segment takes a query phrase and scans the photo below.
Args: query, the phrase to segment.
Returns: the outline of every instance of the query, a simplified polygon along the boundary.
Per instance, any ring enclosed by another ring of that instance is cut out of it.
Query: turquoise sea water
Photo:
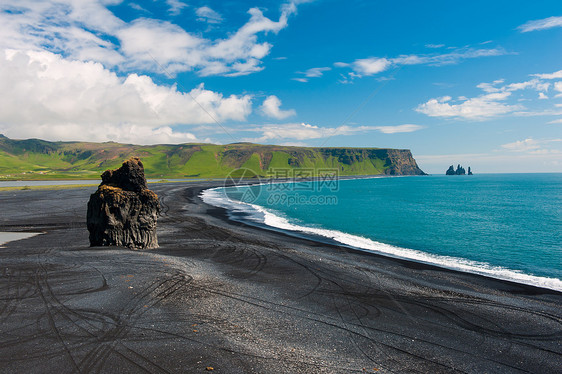
[[[330,237],[344,244],[389,255],[437,264],[446,267],[562,290],[562,174],[484,174],[469,176],[425,176],[340,180],[336,185],[320,185],[316,182],[241,187],[205,192],[205,199],[213,204],[246,211],[252,219],[279,228]],[[246,200],[246,204],[237,204],[234,199]]]

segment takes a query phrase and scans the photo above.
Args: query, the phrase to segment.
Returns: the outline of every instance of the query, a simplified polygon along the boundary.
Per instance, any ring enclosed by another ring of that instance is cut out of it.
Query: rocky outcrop
[[[387,154],[383,155],[381,154],[382,157],[386,156],[386,166],[388,166],[384,174],[391,175],[428,175],[420,169],[417,164],[416,160],[414,159],[410,150],[402,149],[384,149],[383,152]]]
[[[371,161],[375,163],[378,160],[384,160],[384,174],[389,175],[427,175],[418,166],[410,150],[404,149],[382,149],[360,148],[317,148],[325,158],[329,156],[335,157],[340,164],[348,165],[352,165],[367,161]]]
[[[450,166],[446,172],[446,175],[464,175],[466,174],[466,170],[459,164],[458,165],[456,171],[453,165]],[[472,175],[472,172],[470,167],[468,167],[468,175]]]
[[[157,248],[158,244],[156,232],[157,217],[160,211],[160,207],[157,195],[148,189],[142,162],[137,158],[131,158],[123,163],[120,169],[106,171],[101,175],[102,181],[95,193],[91,195],[88,203],[87,220],[87,226],[90,234],[89,238],[91,246],[120,246],[134,249]]]

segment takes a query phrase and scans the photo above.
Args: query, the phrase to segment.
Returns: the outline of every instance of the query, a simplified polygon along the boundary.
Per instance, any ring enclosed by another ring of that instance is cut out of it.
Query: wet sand
[[[44,234],[6,244],[0,250],[0,373],[88,372],[95,373],[193,373],[210,371],[218,373],[351,373],[355,372],[402,373],[512,373],[517,372],[556,373],[562,366],[562,293],[355,251],[347,248],[294,237],[228,220],[224,210],[206,205],[197,197],[200,190],[216,181],[151,185],[161,198],[164,207],[158,230],[160,249],[148,251],[135,251],[119,248],[90,248],[85,222],[86,204],[95,187],[53,191],[38,190],[0,192],[0,231],[44,232]]]

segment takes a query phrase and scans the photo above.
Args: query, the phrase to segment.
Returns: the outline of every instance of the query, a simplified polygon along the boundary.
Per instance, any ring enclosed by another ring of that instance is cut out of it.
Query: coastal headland
[[[53,190],[0,191],[0,231],[37,232],[41,235],[0,245],[0,372],[21,373],[57,372],[184,373],[211,372],[222,373],[455,373],[512,373],[517,372],[550,373],[559,371],[562,360],[562,296],[559,292],[372,254],[252,226],[230,220],[225,210],[207,205],[198,196],[202,190],[222,183],[210,182],[167,183],[150,186],[162,200],[162,214],[158,221],[159,249],[139,251],[113,247],[89,247],[86,225],[86,204],[95,187]]]
[[[0,180],[96,179],[105,169],[115,169],[121,165],[122,160],[132,157],[141,157],[146,168],[146,177],[151,178],[226,178],[235,169],[249,169],[261,177],[278,177],[276,170],[297,170],[317,176],[318,172],[325,169],[337,170],[338,174],[343,176],[372,175],[425,175],[418,165],[409,149],[374,148],[310,147],[267,145],[248,143],[235,143],[223,145],[205,144],[166,144],[145,146],[141,145],[113,143],[53,142],[38,139],[16,140],[10,139],[0,134]]]

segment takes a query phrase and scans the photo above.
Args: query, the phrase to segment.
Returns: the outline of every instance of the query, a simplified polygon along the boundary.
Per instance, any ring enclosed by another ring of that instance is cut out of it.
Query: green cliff
[[[114,143],[58,142],[50,142],[36,139],[20,140],[12,140],[0,134],[0,179],[97,179],[104,170],[118,168],[124,160],[134,156],[142,159],[148,178],[182,178],[191,177],[214,178],[226,177],[233,169],[247,168],[262,176],[267,176],[269,171],[277,169],[337,169],[340,175],[424,175],[409,150],[374,148],[359,148],[299,147],[237,143],[225,145],[201,144],[155,145],[145,146]]]

